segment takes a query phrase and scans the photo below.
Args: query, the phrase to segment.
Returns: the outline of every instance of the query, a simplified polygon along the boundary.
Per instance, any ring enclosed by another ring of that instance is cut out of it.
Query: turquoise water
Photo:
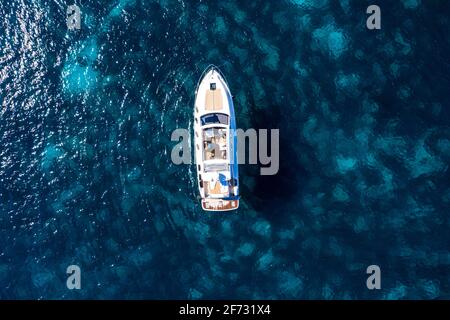
[[[450,206],[450,99],[448,93],[450,85],[450,7],[447,1],[377,1],[382,9],[382,30],[367,31],[365,10],[372,2],[351,0],[253,1],[82,1],[82,30],[68,31],[65,22],[66,1],[0,1],[0,106],[0,298],[98,299],[141,298],[358,299],[420,299],[450,298],[449,210]],[[169,137],[175,128],[191,128],[195,85],[203,69],[211,63],[221,66],[234,96],[237,123],[240,128],[280,128],[280,172],[274,176],[260,176],[258,165],[240,165],[241,206],[237,212],[222,214],[203,213],[198,198],[194,165],[175,166],[169,157],[174,144]],[[381,267],[383,289],[371,291],[366,288],[366,268],[373,263]],[[80,265],[82,289],[70,291],[66,286],[66,268],[72,264]]]

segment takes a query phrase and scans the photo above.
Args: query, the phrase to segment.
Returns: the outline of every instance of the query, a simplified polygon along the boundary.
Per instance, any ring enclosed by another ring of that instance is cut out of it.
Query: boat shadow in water
[[[240,165],[242,195],[253,208],[258,211],[273,211],[280,207],[280,203],[294,200],[296,195],[302,190],[303,181],[308,181],[308,173],[302,165],[298,155],[298,148],[302,148],[301,142],[298,141],[298,132],[293,132],[295,127],[290,127],[286,126],[288,120],[282,115],[278,106],[261,108],[255,112],[251,112],[251,126],[254,128],[268,129],[268,133],[272,129],[279,129],[279,171],[274,175],[261,175],[260,169],[265,165],[247,165],[249,164]],[[268,154],[272,159],[274,156],[271,152],[270,134],[268,134]]]

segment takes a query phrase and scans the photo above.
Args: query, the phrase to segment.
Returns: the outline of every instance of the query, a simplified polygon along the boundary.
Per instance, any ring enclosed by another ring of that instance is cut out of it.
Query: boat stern
[[[213,199],[202,199],[202,206],[203,210],[208,211],[228,211],[237,209],[239,206],[239,200],[235,200]]]

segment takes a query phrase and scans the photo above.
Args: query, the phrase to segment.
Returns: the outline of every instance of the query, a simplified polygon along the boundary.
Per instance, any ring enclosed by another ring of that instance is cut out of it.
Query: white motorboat
[[[239,188],[237,150],[236,123],[232,97],[228,85],[219,69],[214,66],[209,66],[203,73],[196,89],[194,120],[194,144],[198,183],[201,199],[202,209],[209,211],[225,211],[237,209],[239,205]]]

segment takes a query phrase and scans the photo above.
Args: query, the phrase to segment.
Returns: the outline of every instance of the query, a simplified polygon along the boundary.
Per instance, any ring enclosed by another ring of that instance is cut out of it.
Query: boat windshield
[[[201,124],[202,126],[210,124],[215,124],[219,123],[224,125],[228,125],[228,115],[220,113],[210,113],[212,114],[208,114],[201,117]]]

